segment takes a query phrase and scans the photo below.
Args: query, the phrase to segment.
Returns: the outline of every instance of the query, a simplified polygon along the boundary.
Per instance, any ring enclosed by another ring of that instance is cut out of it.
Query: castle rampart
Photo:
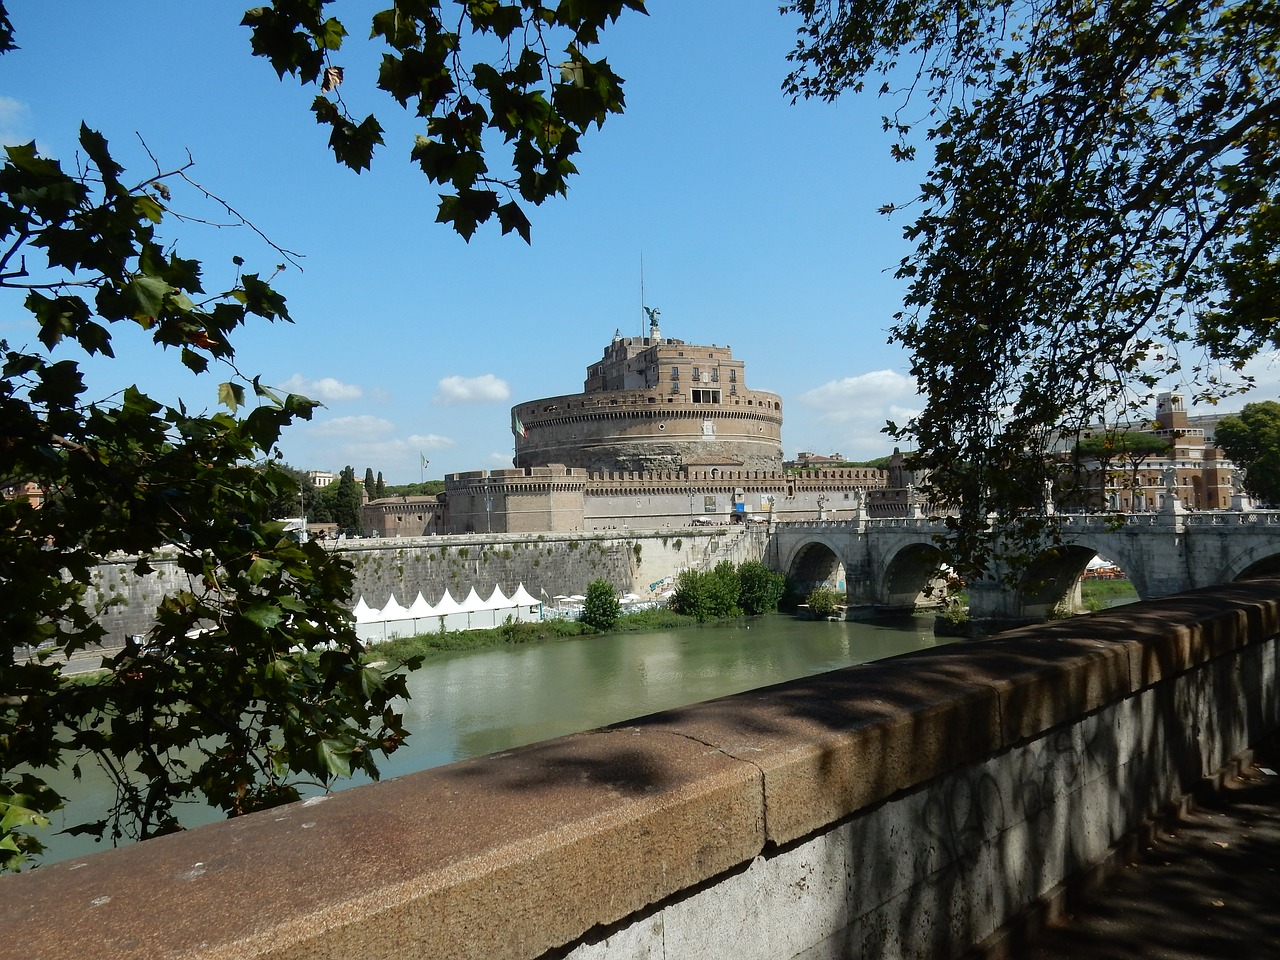
[[[734,359],[728,347],[693,345],[656,336],[643,338],[614,338],[601,360],[589,366],[583,392],[528,401],[512,408],[517,467],[562,464],[596,471],[674,469],[701,464],[718,464],[756,469],[780,469],[782,406],[779,395],[746,388],[744,362]]]

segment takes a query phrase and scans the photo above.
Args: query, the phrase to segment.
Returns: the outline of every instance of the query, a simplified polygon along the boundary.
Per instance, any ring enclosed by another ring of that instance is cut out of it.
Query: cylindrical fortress
[[[782,404],[778,394],[746,389],[743,361],[733,359],[730,347],[692,345],[658,335],[655,323],[652,337],[632,338],[615,337],[600,361],[589,367],[583,393],[527,401],[512,408],[517,468],[561,464],[597,472],[669,470],[701,466],[720,466],[771,471],[782,469]]]

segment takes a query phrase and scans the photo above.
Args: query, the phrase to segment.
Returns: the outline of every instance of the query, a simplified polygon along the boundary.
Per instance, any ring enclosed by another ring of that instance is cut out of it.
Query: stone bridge
[[[968,584],[971,616],[974,620],[1019,621],[1049,618],[1057,610],[1073,611],[1079,608],[1079,583],[1089,561],[1097,554],[1117,564],[1127,575],[1143,600],[1280,571],[1280,511],[1236,511],[1186,512],[1177,504],[1159,513],[1126,515],[1120,523],[1114,515],[1055,515],[1064,546],[1041,553],[1013,586],[994,580]],[[822,585],[845,592],[849,606],[888,611],[938,605],[943,594],[942,562],[937,538],[946,531],[941,520],[922,517],[776,523],[770,542],[770,564],[788,574],[803,593]]]

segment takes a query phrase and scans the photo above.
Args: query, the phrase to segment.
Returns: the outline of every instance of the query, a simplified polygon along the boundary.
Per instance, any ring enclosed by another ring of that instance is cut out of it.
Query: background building
[[[1077,492],[1068,494],[1064,506],[1080,506],[1091,509],[1126,511],[1158,510],[1174,495],[1188,508],[1200,510],[1225,509],[1241,505],[1235,466],[1213,442],[1213,429],[1226,413],[1190,418],[1183,395],[1173,392],[1158,394],[1154,421],[1096,428],[1081,435],[1081,441],[1113,435],[1118,438],[1116,455],[1111,457],[1090,456],[1077,458],[1074,467],[1079,476],[1065,486],[1077,488]],[[1124,455],[1124,438],[1135,434],[1167,440],[1167,449],[1145,455]]]
[[[600,360],[588,367],[583,392],[524,402],[512,408],[516,468],[559,465],[597,472],[644,472],[719,467],[774,471],[782,469],[782,404],[779,395],[747,388],[744,362],[733,357],[730,347],[696,345],[661,336],[653,310],[648,338],[615,336]]]
[[[437,497],[386,498],[369,502],[364,511],[366,533],[379,536],[419,536],[437,533],[533,533],[764,522],[774,519],[851,518],[857,509],[900,516],[905,502],[901,496],[870,502],[870,491],[884,491],[888,472],[873,468],[812,467],[800,473],[782,469],[782,402],[778,394],[748,389],[744,362],[733,357],[730,347],[697,345],[660,336],[656,310],[650,310],[650,337],[626,338],[616,334],[600,360],[587,367],[583,392],[519,403],[511,410],[515,447],[514,469],[450,474],[445,479],[445,492]]]

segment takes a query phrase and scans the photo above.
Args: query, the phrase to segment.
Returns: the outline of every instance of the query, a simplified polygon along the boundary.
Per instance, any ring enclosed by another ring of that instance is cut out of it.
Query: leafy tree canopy
[[[434,496],[444,492],[445,486],[443,480],[431,480],[419,483],[401,484],[386,484],[384,496]]]
[[[1090,423],[1115,421],[1149,404],[1151,389],[1176,377],[1198,384],[1202,400],[1221,396],[1257,351],[1280,346],[1275,304],[1280,303],[1280,57],[1280,7],[1272,0],[1047,0],[890,0],[792,0],[784,7],[803,19],[786,88],[795,96],[830,98],[872,82],[892,104],[884,120],[896,158],[910,160],[925,142],[933,153],[918,196],[902,198],[915,214],[903,233],[916,246],[897,269],[909,288],[890,337],[907,348],[926,402],[922,414],[890,431],[913,442],[932,474],[933,497],[960,510],[951,546],[959,562],[991,555],[987,513],[996,510],[1016,553],[1020,538],[1038,538],[1040,491],[1051,467],[1042,455],[1052,435],[1073,435]]]
[[[1228,416],[1219,421],[1215,430],[1215,441],[1237,465],[1245,470],[1244,486],[1251,496],[1265,503],[1280,504],[1280,403],[1273,401],[1246,404],[1239,416]]]
[[[603,29],[628,9],[644,13],[644,0],[520,0],[516,2],[461,0],[398,0],[372,16],[369,37],[386,45],[376,83],[378,89],[424,122],[408,154],[431,182],[452,190],[440,195],[437,218],[469,240],[478,226],[496,216],[504,234],[514,231],[529,241],[530,223],[520,201],[535,204],[566,193],[582,135],[624,107],[622,82],[604,60],[590,57]],[[376,148],[383,144],[384,125],[372,114],[359,119],[349,112],[339,91],[343,78],[341,52],[349,30],[344,22],[327,14],[334,0],[277,0],[247,11],[242,22],[251,29],[253,53],[267,59],[282,79],[287,73],[303,84],[319,87],[310,108],[318,123],[330,128],[329,144],[337,160],[357,171],[369,168]],[[492,145],[502,142],[502,164],[494,168]]]
[[[184,196],[207,196],[185,166],[127,177],[103,136],[82,124],[77,161],[66,166],[29,145],[7,147],[0,171],[0,285],[11,313],[23,312],[31,343],[0,343],[0,524],[5,531],[0,606],[0,868],[13,869],[40,851],[39,830],[63,800],[44,781],[50,767],[98,761],[117,789],[110,817],[75,828],[101,836],[142,838],[178,829],[177,804],[197,798],[233,815],[293,800],[304,780],[324,785],[357,769],[376,777],[378,756],[395,749],[406,734],[394,701],[406,693],[402,676],[366,667],[346,608],[354,579],[348,561],[288,537],[276,517],[292,514],[300,483],[274,456],[281,431],[316,407],[306,398],[276,392],[236,369],[233,335],[250,320],[291,321],[270,274],[246,269],[239,255],[222,271],[181,256],[173,234]],[[528,222],[518,205],[564,193],[582,131],[622,108],[620,82],[603,62],[587,57],[603,26],[642,0],[568,0],[556,5],[466,2],[400,2],[373,17],[373,37],[389,45],[377,86],[425,122],[411,155],[430,179],[455,191],[442,197],[439,217],[465,237],[490,217],[528,239]],[[281,0],[246,13],[254,50],[280,72],[322,87],[312,106],[339,161],[362,170],[382,136],[377,120],[349,118],[337,92],[344,25],[325,14],[328,0]],[[109,555],[143,577],[163,561],[179,571],[146,636],[127,640],[94,684],[64,683],[60,663],[104,638],[99,615],[114,601],[94,589],[95,569]],[[134,385],[107,399],[88,396],[81,370],[86,357],[114,357],[120,330],[133,327],[152,339],[157,363],[175,359],[196,374],[220,371],[216,412],[159,402]],[[0,54],[14,48],[13,24],[0,0]],[[501,141],[512,173],[492,174],[486,160]],[[567,36],[568,52],[552,55],[556,35]],[[478,40],[478,59],[463,53]]]
[[[1111,459],[1119,457],[1129,458],[1133,457],[1144,458],[1166,451],[1170,446],[1170,440],[1152,434],[1139,431],[1116,430],[1103,432],[1083,439],[1076,445],[1076,452],[1080,457],[1096,459]]]

